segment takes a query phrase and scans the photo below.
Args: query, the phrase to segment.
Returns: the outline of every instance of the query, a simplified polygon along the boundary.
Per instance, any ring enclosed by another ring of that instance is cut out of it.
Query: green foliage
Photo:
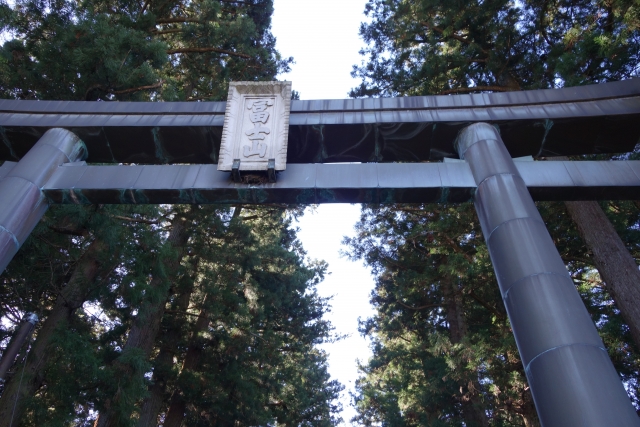
[[[354,401],[358,410],[356,420],[364,425],[414,426],[465,425],[520,425],[537,422],[532,401],[495,280],[472,204],[458,205],[421,205],[381,207],[371,206],[364,208],[355,238],[346,240],[350,257],[364,259],[378,278],[371,300],[378,314],[361,323],[361,332],[373,340],[373,356],[366,365],[359,366],[364,376],[358,380]]]
[[[305,265],[302,258],[304,254],[284,212],[258,210],[232,220],[227,227],[213,227],[202,224],[203,229],[194,235],[193,248],[200,256],[198,276],[202,282],[195,298],[199,301],[200,313],[205,312],[211,320],[210,330],[194,332],[202,364],[196,370],[182,370],[176,380],[186,400],[193,402],[185,420],[190,425],[207,425],[224,420],[235,419],[246,425],[262,425],[271,424],[328,426],[337,423],[335,400],[342,387],[335,381],[330,381],[326,369],[326,356],[313,347],[330,338],[332,328],[322,317],[327,308],[327,302],[317,296],[313,288],[322,278],[326,266]]]
[[[361,323],[361,333],[372,340],[373,357],[360,367],[362,374],[353,397],[358,413],[355,421],[368,425],[410,426],[469,425],[538,425],[535,410],[476,216],[471,204],[459,205],[400,205],[388,207],[365,206],[354,238],[345,240],[350,258],[363,259],[377,277],[376,287],[371,297],[377,315]],[[619,374],[628,387],[631,400],[638,405],[638,373],[640,369],[640,355],[631,343],[629,332],[593,265],[593,261],[561,203],[540,203],[539,209],[598,329]],[[631,253],[637,258],[640,213],[633,202],[608,202],[602,205],[627,243]]]
[[[19,425],[63,426],[92,424],[96,414],[110,409],[121,425],[135,425],[144,398],[162,368],[167,386],[162,413],[167,413],[171,397],[177,395],[185,404],[184,423],[195,426],[233,420],[239,425],[275,425],[330,426],[339,423],[337,398],[343,387],[328,376],[326,356],[314,346],[332,339],[332,326],[322,317],[328,309],[327,301],[317,296],[314,288],[323,278],[326,264],[307,264],[287,211],[280,209],[242,209],[242,215],[232,216],[230,209],[218,207],[89,207],[63,206],[50,210],[3,277],[3,284],[21,294],[18,300],[8,291],[1,302],[7,320],[28,308],[43,314],[57,310],[60,294],[47,282],[36,288],[28,285],[48,276],[55,279],[62,290],[82,259],[89,256],[88,243],[98,238],[107,242],[98,255],[103,267],[81,303],[67,319],[57,325],[49,344],[37,392],[20,403],[24,407]],[[175,350],[169,367],[158,365],[139,348],[126,344],[133,323],[147,305],[157,303],[163,291],[153,289],[152,278],[158,276],[169,286],[167,300],[158,302],[167,306],[154,347],[154,355],[166,345]],[[178,269],[169,269],[170,262],[161,261],[176,257],[176,250],[167,239],[172,217],[190,214],[188,252],[183,255]],[[190,308],[183,312],[172,310],[178,299],[187,294]],[[196,352],[198,361],[186,367],[185,360]],[[175,341],[168,332],[176,327],[180,331]],[[11,374],[17,379],[18,366]],[[35,341],[44,338],[37,332]]]
[[[461,93],[486,90],[501,91],[569,86],[624,79],[639,75],[637,65],[640,59],[639,5],[627,0],[555,2],[533,0],[518,2],[504,0],[466,1],[421,0],[412,2],[401,0],[369,0],[365,12],[371,22],[361,24],[360,33],[368,46],[360,52],[367,58],[360,66],[354,67],[353,76],[362,78],[362,84],[351,91],[351,96],[386,96]]]
[[[18,0],[13,8],[0,7],[0,22],[13,37],[0,49],[0,96],[22,99],[92,100],[225,100],[228,80],[272,80],[278,72],[286,71],[292,59],[283,59],[275,49],[275,39],[270,32],[271,0],[256,0],[241,2],[222,2],[215,0],[191,2],[145,2],[88,0],[84,2],[27,0]]]
[[[96,420],[118,426],[153,425],[170,415],[186,425],[276,425],[329,426],[338,424],[340,407],[335,401],[343,387],[328,376],[326,356],[315,345],[334,339],[331,325],[323,318],[329,304],[314,291],[326,270],[325,263],[309,264],[289,220],[302,212],[300,208],[273,207],[252,210],[219,206],[90,206],[61,206],[50,209],[0,280],[1,336],[5,345],[11,330],[4,325],[17,324],[25,311],[34,311],[46,320],[38,325],[26,360],[24,382],[18,374],[18,363],[11,371],[0,398],[0,426],[6,426],[15,413],[14,425],[65,426],[91,426]],[[273,80],[279,72],[286,71],[293,59],[280,57],[270,30],[272,0],[221,1],[217,0],[142,2],[123,0],[52,1],[18,0],[11,7],[0,3],[0,23],[11,39],[0,48],[0,97],[23,99],[127,101],[225,100],[229,80]],[[157,398],[159,409],[147,411],[150,398]],[[142,415],[149,415],[147,424],[141,424]],[[13,395],[20,394],[14,410]]]
[[[354,399],[358,412],[357,420],[366,425],[534,425],[538,423],[522,369],[475,218],[468,205],[443,207],[431,205],[419,207],[364,208],[356,239],[348,241],[350,257],[364,259],[377,277],[377,286],[371,297],[378,314],[362,323],[362,332],[373,340],[373,358],[364,366]],[[351,74],[362,79],[361,85],[350,92],[352,97],[445,94],[549,88],[618,80],[637,76],[640,45],[637,1],[513,1],[369,0],[365,12],[370,21],[361,25],[360,33],[368,46],[360,52],[366,58]],[[561,204],[548,204],[539,206],[557,246],[625,384],[634,403],[638,404],[638,376],[640,359],[618,310],[598,275],[591,256]],[[602,205],[634,257],[638,259],[639,205],[628,202],[612,202]],[[637,152],[622,157],[631,159]]]

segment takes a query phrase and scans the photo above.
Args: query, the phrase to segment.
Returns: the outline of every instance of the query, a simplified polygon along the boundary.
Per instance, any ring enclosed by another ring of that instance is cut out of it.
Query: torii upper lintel
[[[640,78],[626,81],[570,88],[485,94],[362,99],[291,101],[287,163],[372,162],[419,162],[457,156],[452,142],[460,130],[471,123],[485,122],[497,125],[512,157],[568,155],[627,152],[632,150],[640,136]],[[92,102],[0,100],[0,125],[4,144],[0,144],[0,160],[18,161],[50,127],[61,127],[73,131],[86,143],[89,153],[88,161],[94,163],[170,164],[175,163],[216,164],[218,160],[226,102]]]

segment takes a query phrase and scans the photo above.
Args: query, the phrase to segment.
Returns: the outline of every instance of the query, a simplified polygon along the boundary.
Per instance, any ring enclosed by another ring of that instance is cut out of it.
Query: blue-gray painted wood
[[[499,127],[504,141],[513,157],[528,155],[543,156],[625,152],[632,150],[640,136],[640,79],[570,88],[501,93],[391,98],[292,101],[289,132],[288,163],[369,162],[417,162],[457,156],[451,144],[460,129],[474,122],[491,122]],[[63,127],[77,134],[88,146],[90,163],[170,164],[175,163],[217,163],[225,108],[225,102],[180,102],[176,103],[35,101],[0,100],[0,160],[17,161],[49,127]]]
[[[231,180],[230,173],[217,171],[215,165],[179,165],[89,166],[82,164],[66,164],[58,168],[42,189],[52,203],[113,203],[156,203],[200,203],[400,203],[462,202],[470,200],[477,189],[468,162],[439,163],[347,164],[289,164],[286,171],[278,173],[277,183],[268,183],[264,175],[245,175],[246,183],[236,183]],[[560,162],[522,161],[515,164],[535,200],[583,200],[640,199],[640,161],[604,161]]]
[[[584,104],[586,114],[601,115],[588,109],[591,102],[640,96],[640,79],[630,79],[624,81],[556,89],[439,96],[415,96],[391,98],[333,99],[291,101],[291,117],[299,124],[314,120],[313,124],[334,124],[388,122],[398,122],[393,116],[405,112],[419,112],[414,116],[404,116],[406,121],[422,121],[420,111],[455,111],[458,115],[474,109],[490,111],[501,107],[506,111],[492,113],[512,120],[508,108],[559,105],[570,103]],[[6,114],[20,114],[56,117],[60,120],[74,120],[82,116],[96,116],[103,120],[108,117],[116,116],[113,123],[103,122],[105,126],[118,126],[119,117],[136,116],[164,117],[170,119],[181,117],[186,120],[190,117],[224,117],[227,102],[105,102],[83,101],[37,101],[0,99],[0,124],[9,125]],[[543,113],[543,118],[552,113],[556,118],[574,116],[576,112],[559,110]],[[342,113],[341,120],[326,119],[322,117],[335,117]],[[376,113],[393,113],[387,116],[381,115],[375,120]],[[187,120],[177,126],[192,126]]]
[[[640,421],[614,368],[595,327],[576,289],[517,168],[493,126],[481,122],[468,127],[459,136],[456,142],[461,157],[468,160],[477,188],[474,198],[477,211],[503,299],[511,324],[540,420],[543,427],[593,427],[612,426],[623,427],[640,426]],[[578,175],[582,177],[581,186],[597,181],[599,177],[578,174],[573,162],[563,165],[574,181]],[[608,165],[596,169],[603,172]],[[583,170],[592,170],[593,163]]]
[[[2,168],[6,172],[0,181],[0,272],[3,271],[40,219],[48,207],[48,200],[42,192],[42,188],[60,164],[77,161],[86,155],[86,149],[82,141],[75,135],[63,129],[50,129],[37,143],[17,164]]]

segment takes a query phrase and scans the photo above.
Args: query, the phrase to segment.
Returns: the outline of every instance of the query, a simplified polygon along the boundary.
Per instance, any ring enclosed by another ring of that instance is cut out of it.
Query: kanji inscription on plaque
[[[240,161],[239,170],[267,170],[269,159],[275,160],[275,170],[285,170],[289,121],[291,90],[291,82],[230,82],[228,97],[218,165],[218,170],[231,171],[235,159]]]

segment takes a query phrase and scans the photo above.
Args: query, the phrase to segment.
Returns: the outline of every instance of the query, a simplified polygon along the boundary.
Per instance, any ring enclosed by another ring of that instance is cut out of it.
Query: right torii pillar
[[[589,315],[530,195],[526,186],[495,128],[487,123],[477,123],[462,130],[455,143],[460,157],[468,161],[476,183],[475,206],[487,244],[502,296],[512,327],[542,427],[571,427],[640,426],[640,421]]]

